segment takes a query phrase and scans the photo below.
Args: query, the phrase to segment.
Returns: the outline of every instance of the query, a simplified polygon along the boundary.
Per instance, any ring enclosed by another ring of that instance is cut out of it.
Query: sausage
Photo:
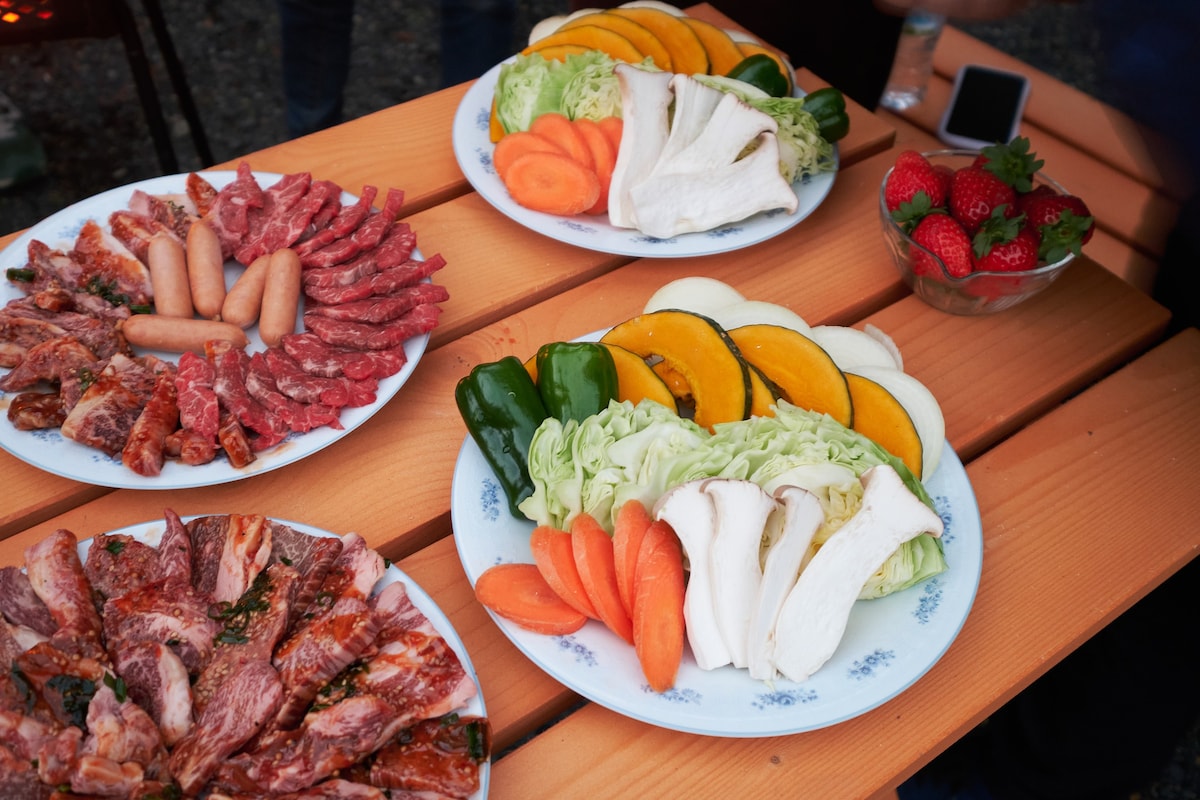
[[[264,284],[262,306],[259,319],[259,334],[266,346],[277,346],[283,336],[295,331],[301,282],[301,262],[295,251],[289,248],[284,248],[272,253]]]
[[[205,355],[205,343],[214,340],[230,341],[235,347],[244,348],[248,343],[245,333],[240,327],[231,323],[215,320],[183,319],[154,314],[137,314],[123,321],[121,329],[127,341],[132,345],[154,350],[173,352],[192,351],[201,355]]]
[[[147,259],[154,295],[155,313],[171,317],[192,318],[194,314],[184,246],[176,237],[160,232],[152,238],[149,245]]]
[[[226,292],[223,258],[219,239],[209,224],[203,220],[198,220],[189,227],[186,244],[187,267],[193,305],[200,316],[209,319],[219,319]]]
[[[225,297],[220,314],[222,320],[238,325],[243,328],[248,328],[258,320],[262,304],[265,280],[271,257],[270,254],[264,254],[253,261],[234,282]]]

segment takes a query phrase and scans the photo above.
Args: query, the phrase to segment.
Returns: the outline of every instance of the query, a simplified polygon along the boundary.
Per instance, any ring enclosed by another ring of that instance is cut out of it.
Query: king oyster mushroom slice
[[[656,502],[652,513],[654,518],[667,522],[678,536],[688,561],[689,573],[684,602],[684,614],[688,642],[698,666],[705,670],[712,670],[731,663],[731,655],[718,626],[714,611],[710,564],[710,550],[716,526],[716,512],[710,496],[704,492],[702,479],[681,484],[669,490]]]
[[[776,500],[753,481],[715,478],[703,481],[703,490],[709,497],[714,509],[715,529],[709,552],[711,571],[713,608],[718,627],[729,651],[732,664],[739,669],[747,666],[748,633],[762,578],[760,551],[762,537],[768,518],[777,506]]]
[[[767,552],[758,593],[748,627],[747,646],[747,664],[751,678],[759,680],[771,680],[778,674],[771,661],[776,625],[780,610],[805,565],[813,537],[825,519],[821,503],[812,492],[798,486],[781,486],[773,493],[781,506],[773,515],[768,525],[779,525],[779,534],[771,536],[772,542]]]
[[[610,184],[608,203],[609,222],[616,227],[635,228],[629,194],[634,184],[649,174],[661,154],[669,133],[669,110],[673,95],[670,86],[672,73],[646,70],[626,63],[620,63],[614,69],[620,89],[624,127]]]
[[[863,585],[901,544],[923,533],[940,536],[943,529],[942,519],[913,493],[889,464],[869,468],[861,477],[864,491],[860,509],[824,543],[801,573],[785,601],[776,624],[772,663],[783,676],[797,682],[807,680],[832,656],[844,635],[851,612]]]

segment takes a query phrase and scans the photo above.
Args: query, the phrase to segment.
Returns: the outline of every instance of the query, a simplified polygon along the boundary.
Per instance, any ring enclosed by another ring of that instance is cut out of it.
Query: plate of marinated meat
[[[420,361],[448,292],[431,278],[445,263],[441,255],[422,256],[410,225],[397,219],[404,198],[401,190],[363,186],[358,196],[306,173],[283,175],[254,172],[243,162],[238,169],[166,176],[115,188],[70,206],[32,227],[0,254],[0,401],[9,419],[0,422],[0,446],[25,462],[66,478],[116,488],[173,489],[226,483],[287,465],[325,448],[365,422],[399,391]],[[203,354],[131,348],[120,331],[126,317],[152,309],[153,297],[147,265],[148,241],[160,232],[184,241],[190,225],[203,218],[219,235],[229,288],[256,257],[289,246],[302,263],[302,294],[294,332],[268,348],[254,325],[246,329],[246,347],[208,347]]]
[[[26,550],[26,565],[0,569],[0,656],[8,682],[31,700],[12,742],[21,767],[0,777],[0,788],[31,792],[63,785],[87,795],[203,797],[218,792],[267,798],[313,789],[325,797],[383,798],[386,792],[435,792],[439,796],[480,800],[487,796],[490,767],[490,729],[477,677],[461,639],[437,604],[405,573],[384,561],[356,532],[342,535],[258,515],[218,514],[181,518],[168,509],[162,519],[82,539],[62,528]]]

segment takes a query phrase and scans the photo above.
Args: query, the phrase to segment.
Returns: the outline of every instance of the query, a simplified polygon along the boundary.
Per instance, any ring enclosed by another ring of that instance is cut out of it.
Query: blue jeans
[[[282,41],[282,68],[287,127],[290,136],[299,137],[342,122],[344,92],[349,70],[354,7],[354,0],[279,0]]]
[[[516,0],[442,0],[441,50],[442,86],[449,86],[477,78],[493,66],[514,54],[522,43],[515,40]]]

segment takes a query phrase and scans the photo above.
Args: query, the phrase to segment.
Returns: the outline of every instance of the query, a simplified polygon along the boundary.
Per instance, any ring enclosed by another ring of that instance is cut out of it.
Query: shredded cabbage
[[[886,463],[894,467],[911,491],[932,508],[932,502],[923,486],[900,461],[870,439],[825,416],[779,401],[775,416],[718,424],[712,433],[659,404],[647,400],[637,404],[613,401],[607,409],[578,423],[547,419],[532,437],[528,467],[536,489],[519,507],[535,523],[567,529],[575,516],[586,511],[612,532],[620,505],[634,498],[649,508],[669,489],[693,479],[716,477],[752,480],[769,492],[781,485],[799,485],[817,495],[827,519],[813,540],[818,547],[858,510],[863,492],[859,476],[873,466]],[[939,538],[924,534],[900,547],[861,591],[860,598],[879,597],[898,591],[947,569]]]
[[[548,59],[537,53],[517,56],[515,61],[504,64],[500,70],[494,92],[497,105],[496,113],[506,133],[527,130],[534,119],[543,113],[561,113],[573,119],[582,116],[594,119],[620,114],[620,88],[613,70],[616,62],[603,51],[591,50],[569,56],[563,61]]]

